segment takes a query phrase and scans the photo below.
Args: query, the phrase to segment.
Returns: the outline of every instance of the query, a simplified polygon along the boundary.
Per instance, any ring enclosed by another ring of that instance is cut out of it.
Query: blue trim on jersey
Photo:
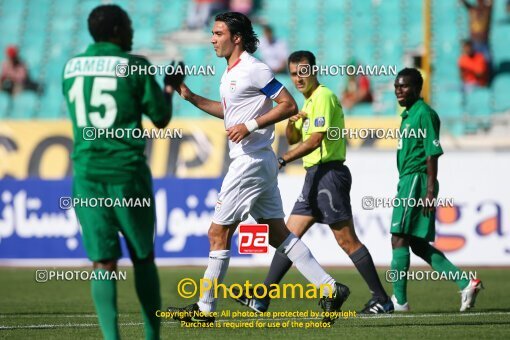
[[[274,95],[280,91],[283,86],[276,78],[274,78],[263,88],[259,90],[265,95],[270,98]]]

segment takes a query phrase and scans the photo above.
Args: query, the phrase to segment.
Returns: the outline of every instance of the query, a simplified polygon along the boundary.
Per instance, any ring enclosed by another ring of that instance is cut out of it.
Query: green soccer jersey
[[[341,106],[337,97],[333,92],[323,85],[320,85],[305,102],[301,111],[306,112],[308,116],[304,119],[299,119],[294,126],[301,132],[303,142],[309,139],[312,134],[318,132],[326,133],[319,148],[316,149],[309,154],[303,157],[303,162],[305,169],[315,165],[332,161],[344,161],[346,156],[346,144],[341,132],[344,128],[344,115]],[[328,133],[329,128],[335,129],[333,133]]]
[[[414,173],[427,173],[426,159],[430,156],[439,156],[443,154],[439,139],[440,127],[440,121],[436,112],[420,98],[412,106],[409,110],[404,110],[401,115],[402,119],[400,129],[401,137],[398,142],[397,161],[397,165],[399,173],[399,177]]]
[[[137,65],[141,68],[151,65],[146,59],[126,53],[117,45],[105,42],[91,44],[85,52],[72,58],[66,63],[63,75],[63,93],[72,119],[74,138],[74,149],[72,157],[74,165],[74,176],[108,182],[127,182],[137,173],[141,166],[146,166],[144,151],[146,141],[142,138],[133,138],[132,129],[141,129],[142,113],[146,114],[155,123],[167,121],[170,112],[160,87],[153,76],[145,74],[130,74],[124,70],[127,65]],[[109,132],[101,134],[99,128],[103,132]],[[134,137],[139,137],[138,132]]]

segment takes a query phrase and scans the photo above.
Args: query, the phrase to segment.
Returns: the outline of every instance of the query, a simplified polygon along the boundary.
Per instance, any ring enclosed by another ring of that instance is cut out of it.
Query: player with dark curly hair
[[[297,114],[297,105],[288,91],[274,76],[269,67],[249,54],[256,50],[258,41],[250,21],[244,14],[232,12],[218,15],[213,28],[211,41],[217,56],[225,58],[228,66],[222,76],[220,88],[221,102],[207,99],[194,93],[183,83],[177,90],[182,97],[209,114],[224,120],[229,142],[231,164],[222,184],[211,225],[208,232],[210,247],[208,267],[204,274],[204,282],[213,282],[220,285],[226,274],[230,257],[231,238],[240,222],[246,220],[249,214],[261,224],[269,225],[269,243],[291,260],[302,274],[318,288],[322,285],[329,287],[323,291],[325,295],[319,300],[323,310],[327,312],[338,311],[350,293],[347,287],[337,282],[323,270],[304,243],[294,234],[287,229],[277,180],[278,172],[278,161],[271,147],[274,137],[274,124]],[[168,311],[172,312],[176,320],[199,323],[214,323],[217,298],[214,293],[217,289],[210,289],[201,296],[198,302],[182,308],[169,306]],[[273,101],[277,103],[274,108]]]

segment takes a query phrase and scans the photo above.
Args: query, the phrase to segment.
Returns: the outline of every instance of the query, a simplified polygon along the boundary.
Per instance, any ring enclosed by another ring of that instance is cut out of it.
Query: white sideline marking
[[[460,313],[420,314],[390,314],[367,316],[359,317],[365,319],[396,318],[418,318],[441,317],[466,317],[473,316],[510,315],[510,312],[477,312],[471,313]],[[79,327],[83,328],[90,327],[98,327],[97,323],[67,323],[63,324],[46,324],[28,325],[0,326],[0,330],[52,328],[64,328]],[[318,320],[320,319],[306,318],[266,318],[250,319],[239,318],[235,319],[217,320],[220,321],[231,321],[242,320],[247,322],[259,320],[264,321],[277,321],[300,320]],[[93,314],[61,315],[50,314],[50,316],[71,317],[97,317]],[[136,322],[129,322],[125,323],[119,323],[119,326],[140,326],[144,323]],[[163,321],[164,324],[174,327],[179,326],[179,322],[173,321]],[[29,316],[32,317],[42,317],[47,315],[41,314]],[[7,314],[0,317],[6,318]],[[30,315],[23,315],[24,318]],[[357,318],[348,318],[352,320]]]

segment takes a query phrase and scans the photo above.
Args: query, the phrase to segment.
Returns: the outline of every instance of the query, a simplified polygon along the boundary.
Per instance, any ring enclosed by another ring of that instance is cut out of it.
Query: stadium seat
[[[510,98],[509,94],[510,84],[510,74],[502,74],[497,76],[494,80],[492,85],[494,94],[493,99],[494,102],[493,107],[494,111],[499,112],[510,111]]]
[[[34,114],[35,106],[38,100],[37,95],[32,92],[26,92],[26,91],[16,95],[13,99],[13,105],[12,112],[10,117],[14,119],[22,119],[33,118]]]
[[[400,20],[399,2],[389,0],[391,1],[381,1],[376,7],[377,25],[375,34],[377,38],[378,43],[376,47],[375,52],[378,57],[378,62],[382,64],[400,64],[402,57],[403,48],[402,43],[402,25],[400,25],[401,18]]]
[[[4,13],[0,21],[0,31],[4,34],[7,32],[15,32],[14,28],[18,28],[21,22],[23,22],[23,18],[25,7],[25,1],[4,1],[2,5],[2,12]],[[10,39],[19,38],[14,35],[9,35],[9,43],[14,43],[17,42]]]
[[[61,118],[67,114],[62,111],[63,107],[64,98],[61,89],[60,80],[57,84],[56,82],[49,83],[45,90],[45,96],[42,98],[39,112],[39,117],[44,118],[50,119]]]
[[[11,99],[9,95],[2,91],[0,91],[0,119],[4,119],[8,117],[10,114],[10,103]]]
[[[345,64],[351,56],[366,64],[402,65],[404,54],[423,46],[423,6],[421,1],[409,0],[345,1],[325,0],[320,3],[288,0],[276,1],[262,0],[260,9],[255,16],[272,25],[277,36],[288,41],[289,50],[308,49],[316,53],[318,64]],[[71,56],[84,50],[92,42],[85,19],[92,9],[98,5],[97,0],[37,0],[27,5],[27,1],[0,1],[0,30],[13,33],[0,41],[0,53],[9,44],[19,44],[22,57],[28,64],[32,77],[43,82],[47,90],[42,99],[36,116],[42,118],[53,118],[61,116],[60,74],[64,63]],[[468,35],[468,13],[459,2],[434,0],[432,5],[433,54],[432,95],[434,108],[450,119],[461,118],[463,111],[457,62],[460,52],[460,40]],[[187,16],[189,0],[174,0],[166,2],[159,0],[142,1],[120,0],[115,2],[129,12],[132,18],[135,31],[134,43],[135,49],[142,48],[158,52],[165,48],[160,39],[163,35],[183,27]],[[224,69],[224,61],[211,56],[208,44],[184,48],[183,55],[194,64],[217,65],[216,74],[206,81],[189,78],[190,83],[197,91],[213,98],[218,96],[217,85]],[[509,35],[509,25],[502,22],[506,18],[504,1],[495,0],[491,33],[493,60],[496,67],[510,60],[510,48],[504,43]],[[392,82],[392,77],[373,77],[372,82],[375,96],[379,98],[372,114],[393,114],[395,103],[392,93],[386,95],[386,86]],[[506,93],[510,82],[506,74],[496,75],[489,97],[491,110],[502,111],[510,108]],[[321,81],[337,94],[345,81],[344,76],[332,77],[322,77]],[[471,111],[487,115],[486,107],[474,105]],[[201,117],[206,115],[197,110],[183,106],[193,116]],[[289,78],[279,76],[284,81],[288,81],[287,87],[299,98],[300,94],[294,90]],[[367,110],[355,109],[354,114],[365,114]],[[486,103],[487,95],[474,96]],[[261,33],[261,24],[255,24],[256,32]]]
[[[57,0],[53,9],[53,15],[58,18],[75,18],[75,16],[77,9],[77,5],[79,4],[79,0]],[[120,1],[116,1],[117,4]]]
[[[157,45],[156,33],[155,32],[152,28],[146,26],[142,26],[146,28],[137,29],[135,33],[133,47],[135,50],[141,48],[150,48]]]
[[[159,33],[164,33],[173,31],[183,27],[187,16],[187,10],[188,2],[180,0],[175,0],[173,1],[165,2],[164,7],[163,5],[158,14],[158,25],[157,29]]]
[[[491,111],[490,98],[490,90],[486,88],[478,88],[469,93],[466,97],[466,105],[465,110],[469,116],[485,116],[489,115]]]
[[[432,106],[439,115],[441,117],[448,117],[447,119],[458,117],[462,114],[462,96],[459,86],[459,90],[455,90],[453,89],[441,91],[437,90],[433,98]]]
[[[406,0],[401,13],[403,20],[404,26],[403,33],[405,37],[404,41],[406,49],[414,49],[418,48],[423,45],[423,7],[421,1]]]

